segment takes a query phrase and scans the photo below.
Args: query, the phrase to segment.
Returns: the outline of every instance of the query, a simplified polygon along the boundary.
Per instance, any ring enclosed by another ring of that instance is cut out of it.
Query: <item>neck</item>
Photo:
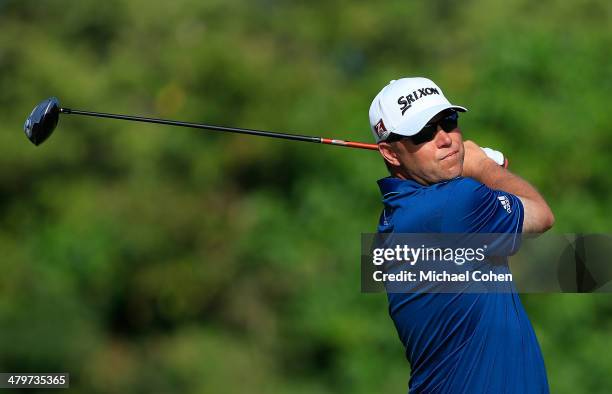
[[[392,177],[394,177],[405,180],[412,180],[420,184],[425,186],[429,186],[431,183],[428,182],[422,178],[416,175],[411,173],[403,168],[399,167],[396,167],[391,169],[390,173]]]

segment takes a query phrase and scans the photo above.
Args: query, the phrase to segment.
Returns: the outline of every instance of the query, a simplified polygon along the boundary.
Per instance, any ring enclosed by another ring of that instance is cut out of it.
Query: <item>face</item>
[[[419,141],[414,142],[409,138],[403,138],[399,141],[379,143],[379,150],[385,159],[395,172],[395,176],[406,179],[413,179],[421,184],[428,185],[452,179],[461,175],[463,167],[464,151],[461,132],[458,126],[446,131],[437,123],[437,128],[432,134],[433,138],[429,141],[418,143]],[[433,124],[450,113],[444,111],[435,117],[427,124]]]

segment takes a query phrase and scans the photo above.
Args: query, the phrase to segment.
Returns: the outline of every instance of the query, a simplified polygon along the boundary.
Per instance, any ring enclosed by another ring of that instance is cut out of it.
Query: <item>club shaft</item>
[[[132,121],[159,124],[193,128],[210,130],[214,131],[235,133],[276,138],[291,140],[325,144],[355,148],[374,150],[378,150],[377,145],[318,137],[274,132],[259,130],[210,125],[170,120],[135,116],[84,111],[67,108],[60,108],[61,114],[71,114]]]

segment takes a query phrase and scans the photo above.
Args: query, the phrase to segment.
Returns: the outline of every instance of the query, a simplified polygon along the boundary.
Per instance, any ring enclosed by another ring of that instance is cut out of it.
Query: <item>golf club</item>
[[[378,150],[377,145],[358,142],[354,142],[310,136],[283,133],[249,129],[228,127],[170,120],[143,117],[85,111],[60,107],[59,101],[55,96],[44,100],[36,106],[24,124],[24,131],[29,140],[35,145],[40,145],[52,134],[58,123],[60,113],[65,114],[79,115],[160,124],[193,128],[260,136],[341,146],[355,148],[374,150]]]
[[[93,112],[60,107],[59,101],[55,96],[44,100],[37,105],[26,120],[24,126],[24,132],[30,141],[37,146],[43,143],[53,132],[57,126],[60,114],[70,114],[132,121],[202,129],[223,132],[227,132],[308,142],[371,150],[378,150],[378,145],[359,142],[355,142],[319,137],[241,128],[237,128],[169,120],[116,114]],[[502,153],[484,147],[484,153],[506,169],[509,163]]]

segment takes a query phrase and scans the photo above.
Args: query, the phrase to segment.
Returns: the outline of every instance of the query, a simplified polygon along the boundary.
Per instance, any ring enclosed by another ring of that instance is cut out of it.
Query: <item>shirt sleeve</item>
[[[492,189],[485,185],[470,178],[460,178],[455,183],[449,194],[442,224],[444,232],[454,233],[509,234],[505,236],[496,236],[497,253],[503,251],[502,255],[510,255],[517,251],[520,246],[520,235],[522,231],[524,216],[524,209],[522,203],[518,197],[512,194],[499,190]]]

